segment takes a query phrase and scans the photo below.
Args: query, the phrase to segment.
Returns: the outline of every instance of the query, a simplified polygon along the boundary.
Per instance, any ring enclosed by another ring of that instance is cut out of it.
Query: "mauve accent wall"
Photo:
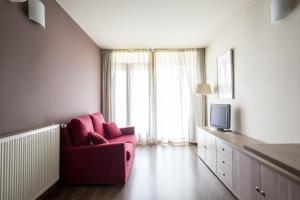
[[[45,30],[40,26],[29,20],[26,15],[26,11],[27,3],[12,3],[7,0],[0,0],[0,116],[0,135],[4,135],[53,123],[68,121],[73,117],[83,114],[100,111],[100,50],[97,46],[83,31],[63,10],[54,0],[44,0],[46,12],[46,28]]]

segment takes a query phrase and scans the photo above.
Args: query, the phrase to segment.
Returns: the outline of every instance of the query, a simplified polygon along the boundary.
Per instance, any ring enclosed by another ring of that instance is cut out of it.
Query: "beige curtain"
[[[110,50],[102,50],[101,53],[102,54],[101,61],[101,75],[102,79],[101,86],[101,110],[104,117],[106,121],[110,121],[112,116],[111,91],[111,55],[112,51]]]

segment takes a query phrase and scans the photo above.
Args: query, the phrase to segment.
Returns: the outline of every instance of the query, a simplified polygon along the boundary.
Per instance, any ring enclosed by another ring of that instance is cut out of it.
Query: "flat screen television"
[[[211,104],[210,109],[210,125],[220,130],[226,131],[230,130],[231,118],[231,108],[230,104]]]

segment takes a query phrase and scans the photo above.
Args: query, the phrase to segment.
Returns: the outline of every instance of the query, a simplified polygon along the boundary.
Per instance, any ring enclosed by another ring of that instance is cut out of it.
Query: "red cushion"
[[[71,124],[73,141],[75,145],[88,145],[89,143],[88,132],[94,132],[93,124],[92,123],[91,119],[87,114],[86,116],[82,116],[71,120]]]
[[[88,135],[90,142],[92,145],[96,145],[100,144],[109,143],[105,138],[97,133],[93,132],[89,132]]]
[[[102,136],[104,136],[103,122],[104,124],[105,122],[105,121],[102,114],[100,113],[93,113],[95,114],[91,114],[90,117],[92,121],[94,129],[95,132]]]
[[[118,127],[114,122],[110,122],[108,123],[104,123],[103,125],[105,133],[109,139],[118,138],[116,137],[122,136],[122,132],[121,131]]]
[[[134,145],[135,147],[137,140],[136,135],[125,135],[112,139],[107,140],[110,142],[108,143],[130,143]]]

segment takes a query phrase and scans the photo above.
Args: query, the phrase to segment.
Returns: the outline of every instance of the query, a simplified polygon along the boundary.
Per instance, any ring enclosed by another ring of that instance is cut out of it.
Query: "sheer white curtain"
[[[156,51],[156,85],[157,119],[157,135],[158,139],[164,142],[196,142],[195,132],[196,122],[199,118],[198,113],[201,113],[199,101],[197,103],[197,97],[193,91],[196,84],[200,82],[199,65],[199,52],[196,50],[181,50],[175,51]]]
[[[194,50],[158,50],[154,52],[148,51],[114,51],[110,52],[109,60],[104,67],[107,75],[111,77],[105,79],[111,83],[106,85],[110,97],[108,105],[110,106],[110,114],[109,119],[116,122],[120,126],[132,125],[136,127],[136,133],[138,137],[139,143],[176,142],[196,142],[195,129],[196,125],[203,125],[203,104],[200,98],[196,96],[193,92],[195,85],[202,81],[202,76],[201,53],[204,54],[204,50]]]
[[[120,126],[134,125],[138,138],[148,138],[150,125],[150,77],[151,61],[150,57],[151,55],[149,51],[113,51],[111,54],[111,92],[110,90],[112,106],[111,120],[116,122]]]

